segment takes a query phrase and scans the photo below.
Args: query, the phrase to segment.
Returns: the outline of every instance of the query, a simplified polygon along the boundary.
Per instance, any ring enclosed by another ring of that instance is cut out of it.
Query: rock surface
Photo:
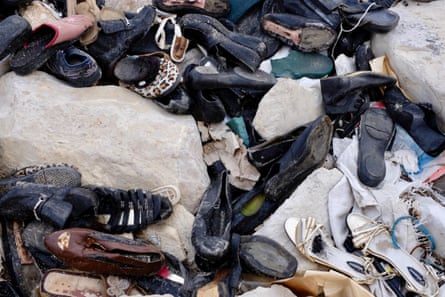
[[[324,110],[319,81],[315,79],[304,78],[297,80],[285,78],[279,78],[276,83],[263,97],[260,102],[254,119],[253,124],[258,133],[266,140],[285,134],[314,120],[319,116],[324,114]]]
[[[384,34],[376,34],[371,41],[372,48],[376,56],[386,55],[391,66],[398,76],[400,84],[414,102],[422,103],[427,102],[432,104],[434,110],[438,115],[438,124],[441,130],[445,133],[445,86],[443,82],[445,74],[445,22],[443,15],[444,1],[434,1],[427,3],[409,1],[407,7],[400,3],[391,9],[401,16],[398,26],[388,33]]]
[[[0,77],[0,97],[2,101],[0,108],[0,164],[2,173],[26,166],[51,163],[66,163],[76,166],[82,174],[82,184],[93,184],[125,189],[138,188],[149,189],[169,184],[177,186],[181,193],[181,203],[189,211],[194,213],[199,205],[201,196],[210,182],[203,159],[202,145],[195,121],[191,116],[180,116],[169,113],[153,103],[126,89],[115,86],[99,86],[87,88],[73,88],[43,72],[36,71],[26,76],[19,76],[11,72]]]
[[[322,266],[310,261],[296,249],[295,245],[291,241],[285,231],[284,226],[285,221],[290,217],[303,218],[310,216],[314,217],[317,223],[324,225],[324,230],[328,238],[331,236],[328,209],[328,195],[331,188],[335,186],[343,175],[338,169],[333,169],[319,168],[309,175],[297,189],[292,194],[264,223],[254,234],[268,237],[278,242],[298,259],[298,271],[303,272],[307,270],[318,269],[323,270]]]

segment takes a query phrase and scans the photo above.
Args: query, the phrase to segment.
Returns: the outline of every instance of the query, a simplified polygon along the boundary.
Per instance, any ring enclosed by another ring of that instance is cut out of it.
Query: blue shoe
[[[75,87],[89,87],[94,85],[99,81],[102,76],[102,72],[95,59],[87,53],[73,46],[66,49],[59,50],[47,61],[46,66],[49,72],[62,80]]]

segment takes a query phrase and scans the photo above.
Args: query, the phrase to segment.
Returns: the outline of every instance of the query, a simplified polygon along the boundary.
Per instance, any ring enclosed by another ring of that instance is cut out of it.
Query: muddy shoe
[[[315,169],[322,166],[329,151],[333,132],[333,124],[327,115],[320,117],[311,123],[295,141],[287,152],[276,163],[272,165],[268,180],[265,185],[265,192],[268,199],[275,200],[282,200],[288,198],[301,182]]]
[[[81,185],[81,175],[79,171],[70,165],[64,164],[57,164],[53,165],[44,165],[30,166],[19,169],[9,177],[4,179],[0,180],[0,194],[4,194],[16,186],[18,182],[23,182],[41,184],[59,186],[75,187]]]
[[[306,17],[285,13],[271,13],[263,16],[261,23],[262,28],[269,34],[277,38],[286,44],[295,49],[305,52],[319,52],[327,49],[334,43],[336,36],[336,32],[326,24],[321,21],[306,18]]]
[[[231,205],[231,195],[227,172],[222,162],[218,161],[209,167],[209,174],[212,180],[209,186],[203,195],[200,206],[193,224],[191,239],[196,251],[196,263],[203,271],[210,271],[218,267],[226,261],[229,250],[230,243],[231,221],[232,214]]]
[[[0,60],[2,60],[8,55],[12,54],[20,48],[31,34],[31,26],[23,17],[16,15],[12,15],[0,21]]]

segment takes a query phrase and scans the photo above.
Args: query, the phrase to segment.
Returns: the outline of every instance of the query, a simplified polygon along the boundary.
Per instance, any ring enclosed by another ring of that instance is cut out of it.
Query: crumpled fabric
[[[198,125],[201,135],[201,139],[203,143],[204,160],[208,166],[219,160],[223,163],[229,173],[229,183],[240,189],[248,191],[252,189],[260,177],[259,171],[247,160],[247,149],[244,144],[242,139],[235,134],[228,126],[223,123],[211,124],[205,124],[201,121]]]
[[[345,176],[333,187],[329,194],[328,201],[328,206],[332,233],[336,246],[341,249],[345,250],[343,246],[348,234],[348,228],[346,224],[346,217],[351,212],[358,212],[374,220],[379,221],[389,226],[399,217],[408,214],[407,206],[398,198],[401,192],[408,187],[409,182],[405,181],[400,178],[401,172],[400,164],[394,163],[388,159],[389,155],[385,155],[386,174],[385,178],[378,187],[370,187],[366,186],[360,182],[357,175],[358,143],[358,139],[355,135],[352,139],[346,138],[334,138],[333,143],[334,155],[337,160],[337,167]],[[406,247],[407,242],[415,243],[414,233],[412,229],[407,228],[402,236],[400,247]]]

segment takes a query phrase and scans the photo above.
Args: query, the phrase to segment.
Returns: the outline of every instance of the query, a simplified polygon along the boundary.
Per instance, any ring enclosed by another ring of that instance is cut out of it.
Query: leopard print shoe
[[[161,97],[166,95],[173,91],[179,84],[181,79],[181,75],[177,66],[174,62],[172,62],[169,56],[163,52],[155,52],[147,54],[134,56],[129,56],[122,59],[117,63],[114,72],[115,76],[119,79],[119,85],[135,92],[145,98],[152,99]]]

